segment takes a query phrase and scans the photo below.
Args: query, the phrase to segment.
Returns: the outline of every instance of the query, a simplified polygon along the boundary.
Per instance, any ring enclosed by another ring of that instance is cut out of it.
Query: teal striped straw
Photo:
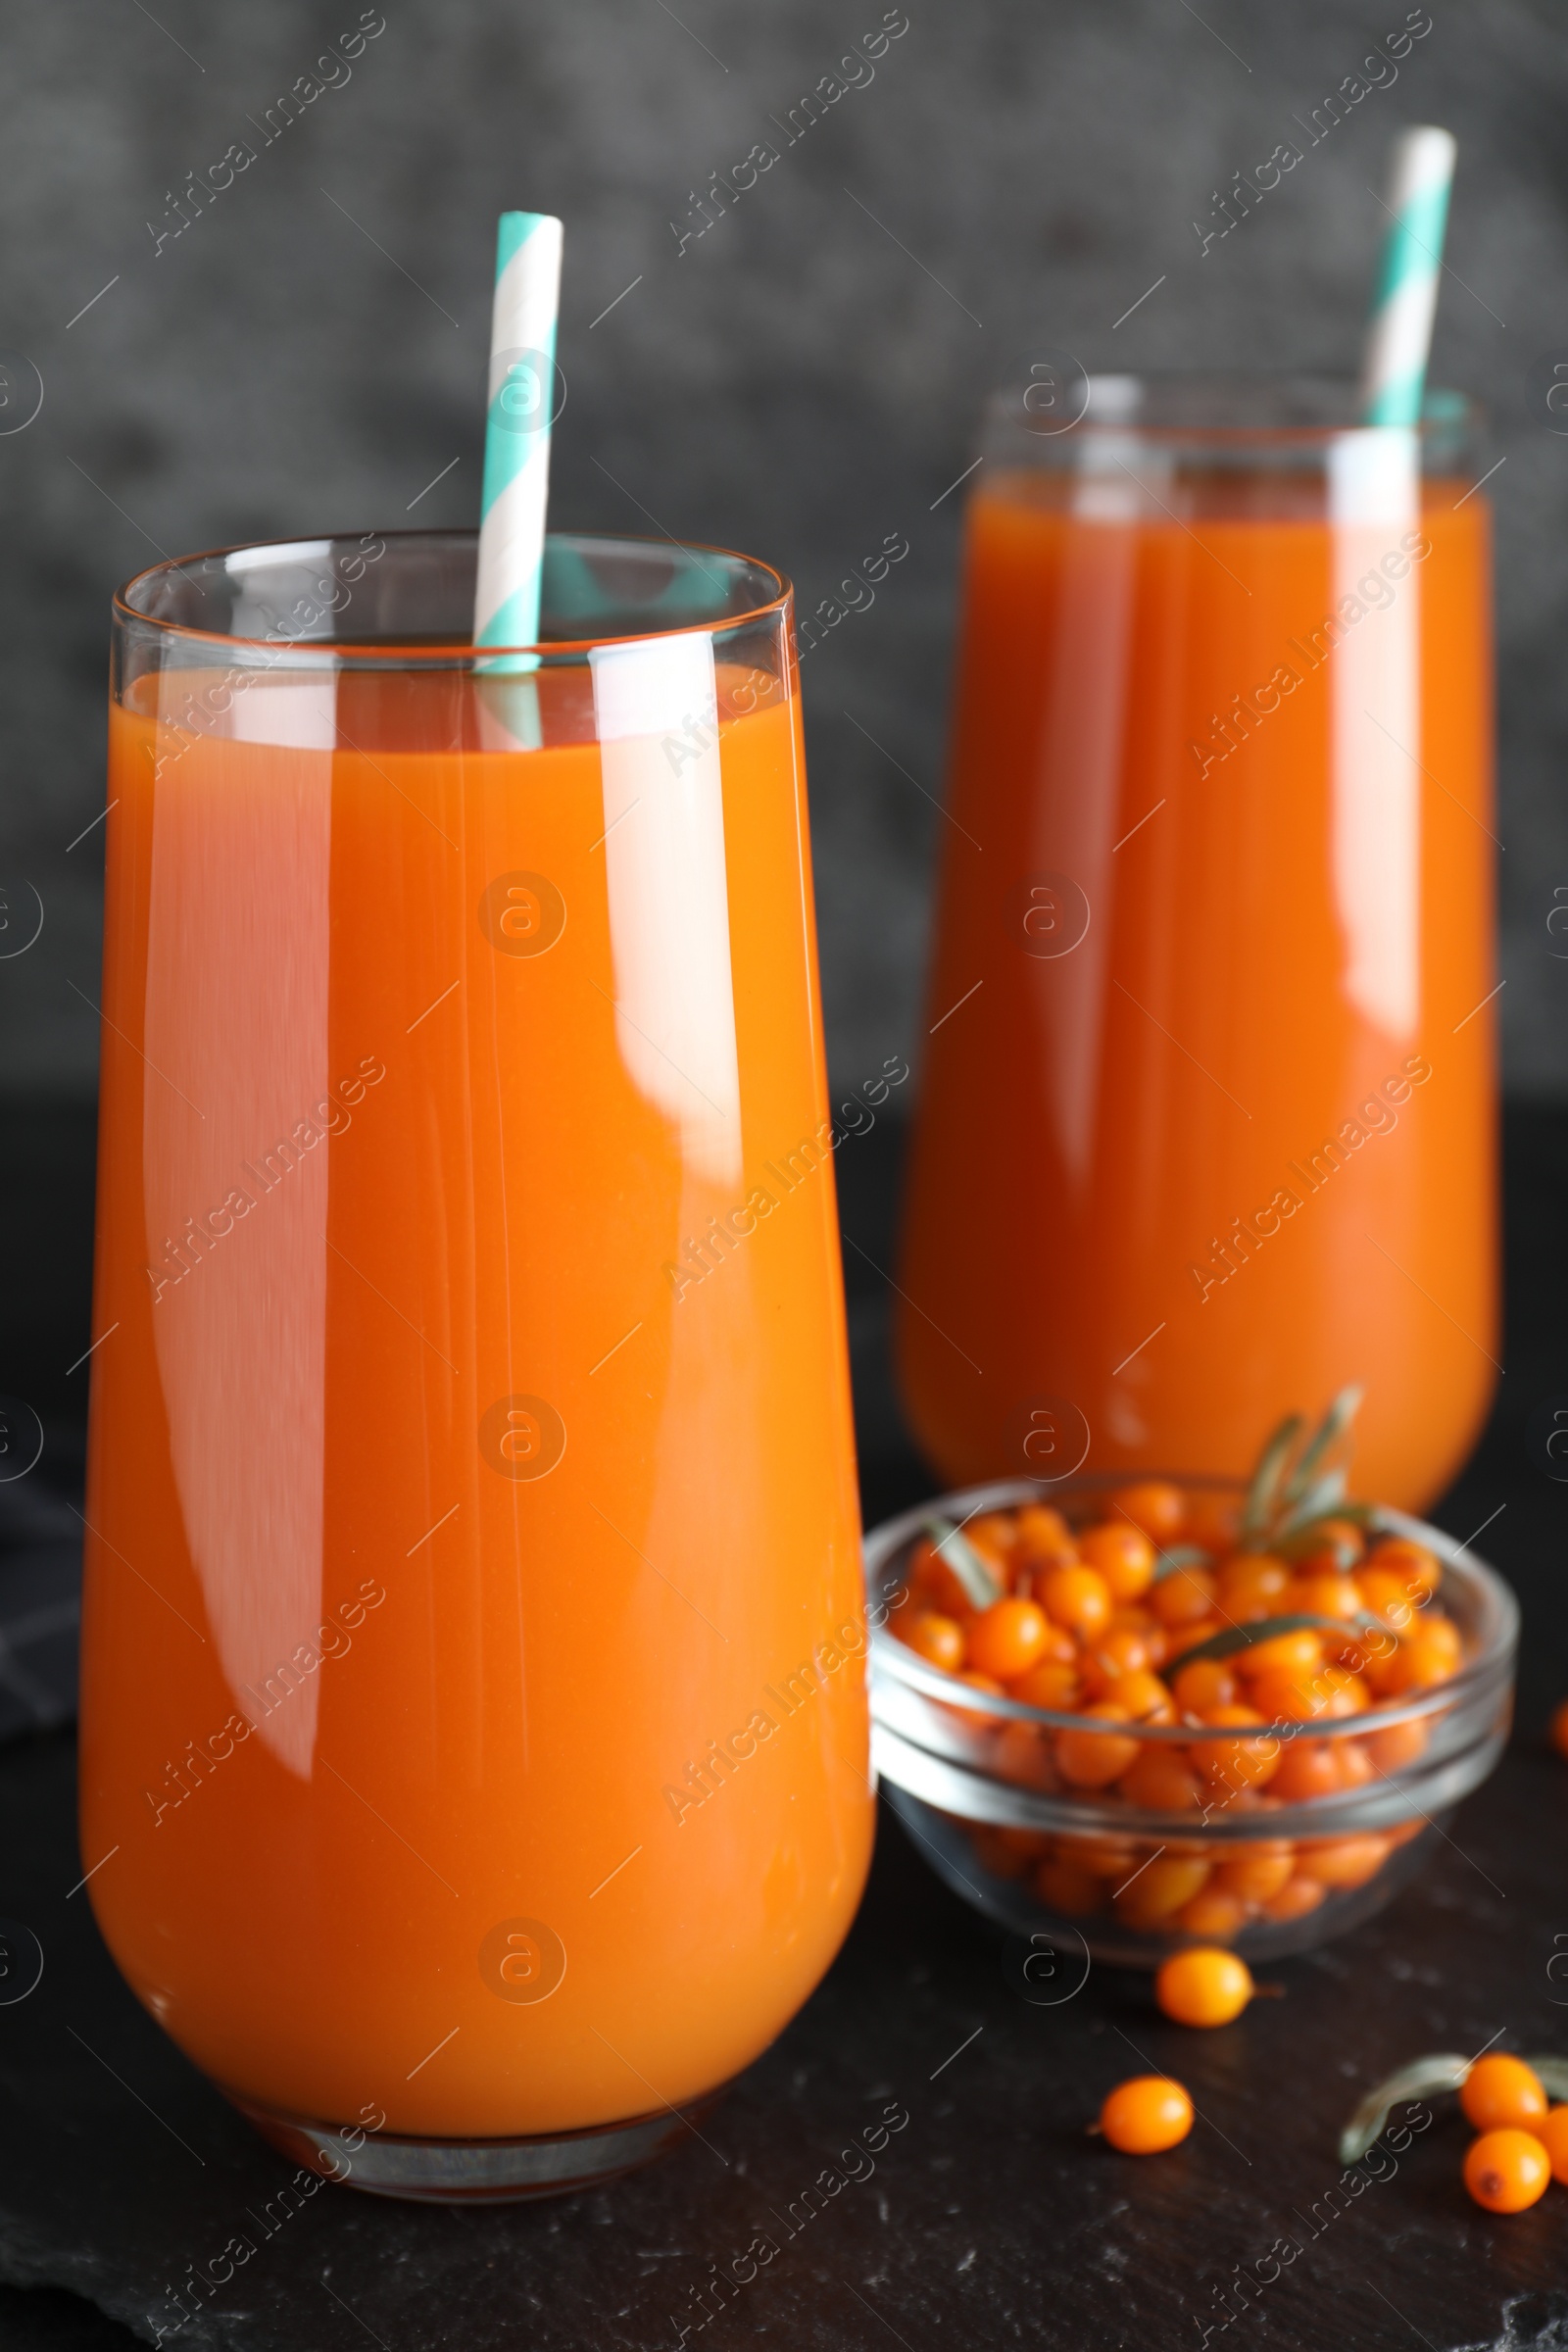
[[[474,645],[529,646],[538,639],[563,240],[562,222],[553,216],[509,211],[499,221],[473,635]],[[506,671],[532,668],[534,656],[484,666]]]
[[[1388,208],[1390,215],[1366,343],[1360,391],[1362,420],[1370,425],[1414,427],[1420,419],[1456,147],[1450,132],[1424,125],[1401,133],[1396,144]]]

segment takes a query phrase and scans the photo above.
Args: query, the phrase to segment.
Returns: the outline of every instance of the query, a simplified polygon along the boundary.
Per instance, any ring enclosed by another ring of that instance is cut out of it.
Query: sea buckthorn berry
[[[1172,1666],[1189,1651],[1200,1646],[1216,1635],[1229,1630],[1219,1617],[1210,1617],[1195,1622],[1176,1626],[1166,1630],[1166,1663]]]
[[[1135,1670],[1113,1678],[1103,1695],[1122,1709],[1128,1720],[1163,1724],[1175,1722],[1175,1711],[1168,1687],[1157,1677],[1146,1670]]]
[[[1035,1582],[1035,1595],[1055,1623],[1067,1627],[1086,1641],[1092,1641],[1106,1629],[1111,1610],[1111,1595],[1102,1576],[1089,1567],[1062,1565],[1050,1570]]]
[[[1217,1864],[1213,1874],[1213,1887],[1248,1904],[1263,1904],[1280,1891],[1294,1874],[1294,1850],[1283,1844],[1276,1848],[1255,1847],[1230,1856]]]
[[[1152,1928],[1171,1918],[1197,1895],[1209,1878],[1211,1864],[1200,1856],[1158,1853],[1112,1889],[1113,1909],[1124,1924],[1137,1928]]]
[[[1317,1681],[1323,1670],[1319,1669],[1278,1669],[1252,1678],[1248,1685],[1249,1696],[1262,1717],[1269,1722],[1310,1722],[1323,1711]]]
[[[1128,1602],[1139,1599],[1149,1589],[1153,1579],[1155,1553],[1148,1536],[1138,1527],[1123,1521],[1109,1521],[1085,1529],[1077,1539],[1081,1559],[1102,1576],[1115,1602]]]
[[[993,1876],[1008,1880],[1020,1879],[1027,1875],[1030,1866],[1028,1858],[1006,1844],[1000,1830],[990,1825],[977,1825],[970,1830],[969,1840],[976,1862]]]
[[[1361,1530],[1350,1520],[1330,1518],[1318,1522],[1311,1530],[1312,1546],[1300,1563],[1301,1572],[1315,1572],[1324,1568],[1342,1571],[1351,1568],[1361,1559],[1365,1546]]]
[[[1214,2028],[1231,2022],[1246,2008],[1253,1993],[1253,1980],[1245,1962],[1230,1952],[1197,1946],[1173,1954],[1162,1963],[1153,1979],[1156,2003],[1167,2017],[1189,2026]]]
[[[1411,1634],[1401,1640],[1394,1655],[1366,1674],[1366,1684],[1384,1696],[1397,1697],[1412,1690],[1427,1688],[1449,1679],[1457,1662],[1447,1651],[1446,1645],[1433,1643],[1430,1637],[1438,1628],[1421,1623]]]
[[[1360,1743],[1376,1776],[1395,1775],[1419,1759],[1429,1745],[1430,1728],[1424,1721],[1415,1720],[1407,1723],[1392,1725],[1386,1729],[1367,1736]]]
[[[1131,1523],[1155,1544],[1167,1545],[1182,1532],[1186,1516],[1186,1499],[1181,1490],[1167,1481],[1138,1481],[1117,1491],[1109,1498],[1111,1510],[1116,1516]]]
[[[1336,1742],[1296,1739],[1282,1741],[1282,1753],[1277,1770],[1269,1785],[1272,1793],[1288,1803],[1309,1802],[1338,1792],[1342,1784]]]
[[[1280,1598],[1291,1583],[1291,1571],[1285,1563],[1266,1554],[1243,1554],[1226,1561],[1219,1572],[1218,1602],[1226,1616],[1242,1624],[1281,1613]]]
[[[1333,1571],[1312,1575],[1299,1575],[1293,1580],[1282,1598],[1282,1614],[1299,1613],[1327,1617],[1347,1622],[1354,1618],[1362,1609],[1362,1597],[1355,1579],[1348,1575]]]
[[[1058,1857],[1043,1861],[1035,1871],[1034,1889],[1045,1904],[1070,1918],[1086,1917],[1103,1908],[1108,1897],[1103,1878],[1071,1861]]]
[[[1402,1633],[1412,1626],[1425,1595],[1410,1590],[1405,1577],[1375,1562],[1361,1569],[1354,1580],[1364,1606],[1391,1630]]]
[[[1408,1582],[1419,1586],[1429,1598],[1440,1589],[1443,1573],[1441,1563],[1429,1548],[1413,1540],[1399,1537],[1386,1537],[1378,1540],[1372,1549],[1368,1565],[1392,1569]]]
[[[1195,1740],[1191,1751],[1194,1767],[1212,1787],[1231,1789],[1261,1787],[1273,1778],[1280,1764],[1284,1742],[1270,1737],[1248,1740]],[[1234,1703],[1208,1710],[1204,1727],[1220,1728],[1265,1726],[1268,1719],[1250,1706]]]
[[[1212,1615],[1217,1587],[1213,1572],[1207,1569],[1183,1567],[1175,1569],[1152,1585],[1149,1591],[1148,1603],[1153,1614],[1168,1628],[1189,1625]]]
[[[1327,1893],[1327,1887],[1320,1882],[1298,1874],[1292,1876],[1274,1895],[1264,1899],[1261,1908],[1265,1916],[1276,1923],[1290,1922],[1304,1916],[1320,1905]]]
[[[1107,1685],[1121,1675],[1149,1670],[1151,1644],[1146,1635],[1137,1629],[1112,1624],[1093,1644],[1085,1649],[1081,1661],[1081,1671],[1085,1688],[1091,1696],[1105,1696]]]
[[[998,1730],[991,1756],[991,1768],[998,1777],[1040,1793],[1054,1793],[1060,1786],[1046,1735],[1033,1725],[1015,1720],[1006,1722]]]
[[[1122,1724],[1129,1720],[1123,1709],[1108,1701],[1099,1701],[1083,1711],[1084,1731],[1060,1732],[1055,1737],[1055,1762],[1063,1780],[1078,1788],[1101,1788],[1121,1777],[1137,1758],[1140,1743],[1134,1739],[1105,1732],[1093,1732],[1087,1728],[1090,1723]]]
[[[1029,1559],[1054,1552],[1073,1553],[1075,1548],[1070,1529],[1062,1515],[1053,1507],[1031,1503],[1020,1509],[1013,1524],[1015,1547],[1019,1554]]]
[[[1460,2107],[1467,2121],[1477,2130],[1485,2132],[1507,2126],[1532,2131],[1547,2115],[1548,2101],[1538,2076],[1523,2060],[1506,2053],[1493,2052],[1476,2059],[1459,2092]]]
[[[1250,1679],[1281,1671],[1291,1673],[1315,1671],[1323,1661],[1322,1636],[1311,1628],[1297,1628],[1254,1642],[1235,1654],[1234,1663],[1238,1672]]]
[[[1517,2129],[1506,2128],[1488,2131],[1473,2142],[1464,2159],[1463,2174],[1465,2185],[1473,2199],[1487,2210],[1497,2213],[1512,2213],[1527,2209],[1541,2199],[1551,2178],[1551,2163],[1546,2147],[1531,2132]]]
[[[990,1530],[984,1518],[965,1524],[959,1533],[988,1570],[1002,1594],[1009,1593],[1013,1582],[1013,1570],[1010,1545],[1004,1545]]]
[[[1026,1704],[1056,1712],[1068,1712],[1076,1708],[1080,1695],[1080,1679],[1076,1668],[1057,1659],[1044,1659],[1008,1684],[1007,1695]]]
[[[901,1636],[906,1644],[929,1663],[948,1673],[957,1673],[965,1663],[965,1635],[962,1627],[954,1619],[932,1610],[923,1610],[915,1616]]]
[[[1219,1888],[1210,1882],[1176,1914],[1175,1924],[1186,1933],[1199,1936],[1207,1944],[1224,1944],[1233,1939],[1248,1923],[1249,1906],[1240,1898]]]
[[[1369,1686],[1358,1676],[1349,1674],[1341,1668],[1326,1665],[1318,1679],[1323,1691],[1324,1702],[1322,1711],[1328,1718],[1337,1720],[1366,1711],[1373,1703],[1373,1694]]]
[[[1027,1672],[1040,1658],[1045,1648],[1049,1627],[1044,1613],[1034,1600],[1004,1596],[971,1620],[967,1629],[968,1659],[975,1668],[1005,1682]]]
[[[1140,1853],[1132,1839],[1115,1838],[1084,1838],[1073,1836],[1058,1840],[1057,1851],[1062,1858],[1070,1859],[1099,1876],[1119,1885],[1136,1866]]]
[[[1297,1873],[1323,1886],[1345,1890],[1358,1886],[1374,1876],[1388,1856],[1389,1846],[1385,1837],[1371,1835],[1315,1845],[1302,1844],[1297,1851]]]
[[[1111,2146],[1126,2154],[1159,2153],[1180,2143],[1191,2131],[1194,2112],[1190,2096],[1183,2086],[1167,2077],[1146,2076],[1126,2081],[1110,2092],[1100,2111],[1100,2130]]]
[[[1120,1793],[1131,1803],[1150,1810],[1181,1812],[1196,1809],[1202,1800],[1202,1790],[1180,1746],[1144,1741],[1140,1754],[1117,1783]]]
[[[1568,1757],[1568,1699],[1563,1699],[1553,1712],[1548,1725],[1548,1739],[1552,1746],[1559,1755]]]
[[[1356,1740],[1341,1739],[1332,1742],[1338,1768],[1341,1789],[1349,1789],[1365,1786],[1379,1776],[1365,1745]]]
[[[972,1544],[1004,1560],[1009,1559],[1016,1544],[1016,1524],[1010,1515],[1001,1512],[984,1512],[962,1523],[962,1532]]]
[[[1213,1707],[1232,1703],[1238,1695],[1237,1679],[1229,1661],[1217,1659],[1199,1659],[1177,1669],[1171,1683],[1172,1695],[1183,1713],[1201,1715]]]
[[[1531,2128],[1546,2150],[1554,2179],[1568,2185],[1568,2104],[1552,2107],[1544,2119]]]

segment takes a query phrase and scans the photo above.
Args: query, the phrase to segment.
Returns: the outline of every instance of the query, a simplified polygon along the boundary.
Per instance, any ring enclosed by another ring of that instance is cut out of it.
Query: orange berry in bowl
[[[1045,1614],[1034,1600],[1004,1596],[973,1618],[967,1628],[968,1662],[978,1670],[1005,1683],[1027,1672],[1044,1654],[1049,1630]]]
[[[1374,1561],[1359,1572],[1353,1580],[1366,1609],[1394,1632],[1404,1633],[1415,1623],[1417,1611],[1427,1596],[1411,1587],[1406,1577]]]
[[[1362,1886],[1382,1867],[1390,1849],[1386,1836],[1370,1835],[1317,1844],[1302,1844],[1297,1852],[1297,1874],[1329,1888],[1348,1889]]]
[[[1531,2128],[1546,2150],[1554,2180],[1568,2185],[1568,2103],[1550,2109],[1544,2118]]]
[[[1218,1572],[1218,1602],[1225,1615],[1239,1623],[1250,1622],[1281,1613],[1281,1596],[1293,1581],[1287,1564],[1267,1554],[1239,1554],[1226,1561]]]
[[[1152,1584],[1155,1562],[1154,1548],[1142,1529],[1125,1521],[1108,1521],[1082,1530],[1077,1541],[1081,1560],[1103,1577],[1114,1602],[1137,1601]]]
[[[1548,1739],[1551,1745],[1559,1755],[1568,1758],[1568,1699],[1563,1699],[1553,1711],[1548,1727]]]
[[[1206,1944],[1224,1944],[1233,1939],[1248,1923],[1249,1905],[1240,1898],[1215,1886],[1211,1881],[1177,1913],[1175,1924],[1186,1933],[1200,1937]]]
[[[1178,1668],[1171,1681],[1172,1695],[1183,1714],[1202,1717],[1211,1708],[1232,1703],[1238,1696],[1237,1679],[1229,1660],[1198,1659]]]
[[[1323,1700],[1322,1713],[1331,1720],[1338,1720],[1364,1712],[1374,1704],[1371,1688],[1359,1677],[1338,1667],[1326,1666],[1318,1680]]]
[[[1112,1624],[1082,1654],[1081,1671],[1086,1691],[1093,1697],[1105,1695],[1107,1686],[1121,1675],[1148,1670],[1151,1664],[1151,1644],[1147,1635],[1137,1628]]]
[[[1294,1874],[1294,1850],[1281,1840],[1278,1844],[1250,1847],[1218,1862],[1213,1873],[1213,1887],[1250,1905],[1264,1904],[1281,1890]]]
[[[1248,1684],[1249,1697],[1262,1719],[1268,1722],[1311,1722],[1324,1712],[1322,1694],[1317,1686],[1325,1669],[1287,1669],[1281,1668],[1257,1676]]]
[[[1279,1765],[1269,1785],[1271,1793],[1287,1803],[1308,1802],[1337,1793],[1342,1785],[1336,1741],[1295,1739],[1283,1741]]]
[[[1232,1789],[1262,1787],[1277,1773],[1285,1743],[1266,1736],[1260,1739],[1221,1740],[1195,1740],[1190,1750],[1195,1770],[1213,1787]],[[1266,1726],[1269,1719],[1248,1705],[1234,1703],[1210,1709],[1204,1719],[1205,1728],[1222,1729]]]
[[[1490,2052],[1475,2061],[1459,2092],[1459,2103],[1466,2120],[1481,2132],[1510,2126],[1533,2132],[1547,2115],[1548,2101],[1539,2078],[1523,2060],[1506,2053]]]
[[[1166,2077],[1147,2076],[1127,2080],[1110,2092],[1100,2111],[1099,2128],[1110,2145],[1122,2153],[1145,2154],[1163,2152],[1183,2141],[1192,2129],[1194,2112],[1191,2097],[1182,2085]]]
[[[1125,1724],[1129,1719],[1124,1710],[1110,1701],[1098,1701],[1083,1711],[1084,1730],[1058,1733],[1055,1738],[1055,1762],[1062,1779],[1077,1788],[1102,1788],[1120,1778],[1136,1760],[1140,1744],[1137,1740],[1105,1731],[1095,1732],[1087,1728],[1093,1721],[1108,1725]]]
[[[990,1754],[990,1770],[999,1778],[1040,1793],[1054,1793],[1060,1786],[1047,1737],[1034,1725],[1010,1719],[998,1728]]]
[[[1122,1709],[1128,1720],[1159,1724],[1175,1723],[1176,1714],[1169,1690],[1160,1678],[1144,1669],[1136,1669],[1115,1677],[1109,1684],[1103,1695]]]
[[[1331,1618],[1348,1623],[1360,1613],[1364,1603],[1355,1577],[1333,1570],[1295,1577],[1282,1597],[1281,1614],[1304,1614]]]
[[[1463,2177],[1466,2187],[1474,2201],[1491,2212],[1506,2214],[1525,2210],[1541,2199],[1551,2178],[1551,2164],[1546,2147],[1531,2132],[1517,2129],[1503,2128],[1486,2132],[1473,2142],[1464,2160]]]
[[[1035,1595],[1052,1619],[1090,1642],[1106,1630],[1111,1611],[1111,1595],[1103,1578],[1095,1570],[1085,1566],[1056,1565],[1035,1581]]]
[[[1013,1523],[1015,1549],[1020,1557],[1027,1560],[1055,1553],[1073,1554],[1075,1548],[1071,1532],[1064,1517],[1053,1507],[1030,1503],[1019,1510]]]
[[[1206,1644],[1214,1636],[1230,1630],[1220,1617],[1208,1618],[1166,1629],[1166,1663],[1172,1666],[1190,1651]]]
[[[1250,1680],[1280,1672],[1312,1674],[1321,1666],[1323,1659],[1323,1642],[1321,1634],[1310,1628],[1297,1628],[1255,1642],[1236,1653],[1233,1663],[1240,1674]]]
[[[929,1663],[947,1673],[956,1674],[965,1663],[965,1634],[962,1626],[953,1618],[928,1608],[916,1614],[906,1627],[901,1627],[901,1637],[906,1644]]]
[[[1076,1667],[1054,1658],[1044,1658],[1026,1672],[1008,1683],[1007,1695],[1024,1703],[1055,1712],[1067,1712],[1076,1709],[1081,1695],[1080,1676]]]
[[[1366,1786],[1380,1776],[1363,1742],[1351,1740],[1341,1739],[1332,1742],[1342,1789],[1351,1789]]]
[[[1208,1569],[1186,1566],[1172,1570],[1150,1587],[1147,1605],[1167,1629],[1192,1624],[1212,1615],[1217,1588],[1214,1573]]]
[[[1106,1900],[1106,1886],[1102,1877],[1070,1860],[1059,1857],[1043,1861],[1035,1871],[1034,1886],[1039,1897],[1046,1905],[1069,1918],[1087,1917],[1103,1908]]]
[[[1308,1914],[1324,1901],[1328,1888],[1320,1882],[1296,1873],[1273,1895],[1264,1899],[1260,1907],[1267,1918],[1277,1923],[1292,1922]]]
[[[1209,1878],[1211,1864],[1204,1857],[1160,1852],[1117,1886],[1112,1886],[1113,1909],[1124,1925],[1146,1931],[1161,1927],[1195,1898]]]
[[[1233,2021],[1247,2006],[1255,1990],[1251,1974],[1244,1961],[1228,1951],[1199,1946],[1173,1953],[1160,1966],[1154,1978],[1154,1994],[1157,2005],[1169,2019],[1193,2027],[1215,2028]]]
[[[1140,1753],[1117,1783],[1118,1790],[1128,1802],[1148,1810],[1171,1812],[1194,1811],[1202,1801],[1203,1789],[1190,1767],[1185,1753],[1178,1745],[1144,1741]]]
[[[1403,1724],[1396,1724],[1365,1737],[1359,1744],[1366,1755],[1375,1777],[1395,1775],[1420,1759],[1429,1744],[1430,1731],[1427,1722],[1417,1719]]]
[[[1109,1499],[1110,1509],[1115,1516],[1130,1523],[1154,1544],[1166,1546],[1182,1533],[1187,1513],[1186,1499],[1181,1490],[1169,1482],[1150,1480],[1136,1482],[1113,1493]]]
[[[1430,1548],[1414,1540],[1396,1536],[1379,1538],[1373,1545],[1368,1565],[1392,1569],[1409,1586],[1418,1587],[1429,1599],[1439,1591],[1443,1576],[1442,1565]]]

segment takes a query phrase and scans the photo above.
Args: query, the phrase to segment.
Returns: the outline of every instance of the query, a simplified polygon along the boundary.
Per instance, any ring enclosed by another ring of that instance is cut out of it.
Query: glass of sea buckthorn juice
[[[1478,1433],[1496,1372],[1492,729],[1488,517],[1472,411],[1457,396],[1430,393],[1418,426],[1364,426],[1349,384],[1098,377],[1048,409],[1030,388],[996,401],[968,510],[950,792],[928,1004],[929,1039],[907,1196],[898,1342],[904,1394],[918,1442],[949,1483],[1156,1464],[1179,1473],[1241,1473],[1290,1396],[1365,1384],[1360,1457],[1368,1492],[1416,1510],[1443,1489]]]
[[[83,1689],[83,1841],[96,1916],[122,1971],[175,2041],[279,2146],[369,2189],[424,2197],[516,2196],[582,2184],[649,2157],[779,2032],[822,1975],[858,1902],[871,1838],[858,1512],[787,583],[762,564],[712,550],[563,535],[547,543],[541,634],[519,678],[473,650],[474,535],[442,532],[239,549],[160,564],[115,602],[100,1182]]]

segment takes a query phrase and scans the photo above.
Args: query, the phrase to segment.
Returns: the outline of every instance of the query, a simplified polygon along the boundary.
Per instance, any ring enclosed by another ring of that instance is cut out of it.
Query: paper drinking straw
[[[1422,126],[1402,132],[1396,143],[1388,207],[1390,215],[1366,343],[1361,385],[1361,416],[1366,424],[1413,427],[1419,420],[1434,319],[1442,253],[1456,148],[1454,137],[1443,128]]]
[[[490,357],[485,451],[473,634],[474,645],[528,646],[538,638],[563,235],[559,218],[513,211],[500,217]],[[510,668],[532,667],[532,661],[495,665]]]

